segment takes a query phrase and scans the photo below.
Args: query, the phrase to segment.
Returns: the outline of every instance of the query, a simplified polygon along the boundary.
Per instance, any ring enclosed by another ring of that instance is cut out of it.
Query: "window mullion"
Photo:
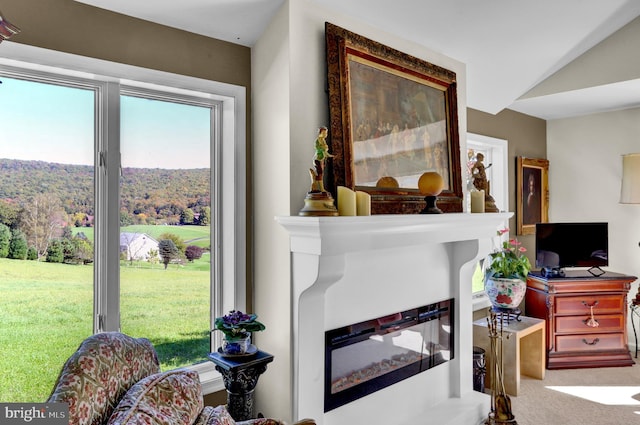
[[[120,168],[120,102],[119,83],[105,83],[98,98],[96,126],[97,130],[96,214],[95,253],[96,258],[95,277],[95,311],[94,332],[120,331],[119,308],[120,297],[119,256],[119,190]]]

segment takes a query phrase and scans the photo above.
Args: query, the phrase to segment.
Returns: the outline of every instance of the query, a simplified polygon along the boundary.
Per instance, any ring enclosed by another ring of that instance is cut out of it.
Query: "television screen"
[[[566,267],[595,267],[608,266],[608,223],[536,223],[536,267],[543,269],[562,269]]]

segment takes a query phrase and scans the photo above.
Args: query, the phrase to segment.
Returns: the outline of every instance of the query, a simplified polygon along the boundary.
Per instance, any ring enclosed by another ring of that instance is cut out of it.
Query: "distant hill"
[[[121,180],[121,209],[134,223],[145,219],[147,224],[158,222],[174,222],[186,208],[192,208],[197,214],[202,207],[210,205],[210,178],[208,169],[192,169],[184,170],[129,168],[123,168]],[[89,215],[93,215],[94,170],[92,166],[62,164],[39,161],[31,161],[7,159],[0,158],[0,199],[9,199],[19,203],[24,202],[39,193],[49,193],[59,198],[66,213],[70,215],[80,212]]]

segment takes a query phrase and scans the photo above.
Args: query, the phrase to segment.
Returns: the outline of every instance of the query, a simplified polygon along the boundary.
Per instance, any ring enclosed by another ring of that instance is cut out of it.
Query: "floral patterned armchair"
[[[239,422],[234,421],[224,406],[204,406],[201,384],[197,373],[183,368],[161,373],[156,352],[149,340],[142,338],[134,338],[118,332],[105,332],[88,337],[65,363],[58,377],[53,390],[47,402],[58,402],[69,403],[69,425],[120,425],[147,424],[172,425],[285,425],[281,421],[263,418]],[[296,425],[314,425],[315,421],[303,420]]]

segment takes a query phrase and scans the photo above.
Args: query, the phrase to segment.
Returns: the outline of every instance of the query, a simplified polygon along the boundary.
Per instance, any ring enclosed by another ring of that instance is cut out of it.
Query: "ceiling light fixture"
[[[20,32],[20,29],[6,20],[3,16],[0,10],[0,43],[3,41],[8,39],[14,35]]]

